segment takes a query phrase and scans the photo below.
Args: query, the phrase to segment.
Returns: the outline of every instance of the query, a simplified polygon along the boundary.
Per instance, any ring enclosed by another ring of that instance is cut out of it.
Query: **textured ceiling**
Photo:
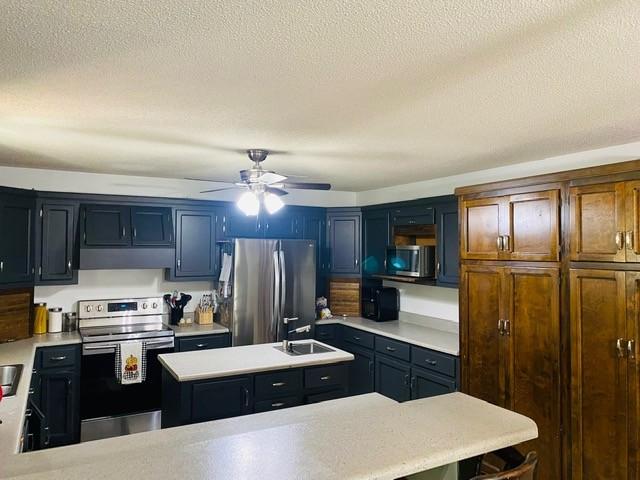
[[[309,176],[308,180],[332,182],[335,189],[357,191],[417,181],[637,140],[640,136],[640,1],[575,1],[531,0],[327,1],[169,0],[107,1],[1,0],[0,5],[0,164],[6,165],[171,177],[195,176],[235,180],[238,170],[250,164],[236,149],[264,147],[291,152],[269,158],[267,166],[283,173]]]

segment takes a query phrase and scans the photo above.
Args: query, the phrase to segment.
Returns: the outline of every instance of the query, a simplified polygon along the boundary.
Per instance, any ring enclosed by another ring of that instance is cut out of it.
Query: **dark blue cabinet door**
[[[389,358],[384,355],[378,354],[375,358],[375,372],[376,380],[375,382],[376,392],[400,402],[409,400],[411,397],[411,369],[409,364],[404,362]]]
[[[176,352],[182,352],[223,348],[231,346],[230,335],[226,333],[222,334],[215,334],[196,336],[190,336],[178,338],[176,340]]]
[[[386,211],[376,211],[363,213],[362,239],[363,247],[362,272],[365,276],[385,273],[385,266],[386,248],[389,244],[389,213]]]
[[[171,209],[163,207],[131,207],[132,244],[136,246],[171,246],[173,243],[173,230]]]
[[[35,203],[32,199],[17,197],[15,198],[0,199],[0,229],[2,233],[0,237],[0,283],[9,283],[32,282],[34,277],[33,252],[33,232]]]
[[[41,409],[44,415],[48,429],[48,446],[52,447],[74,443],[79,441],[79,429],[80,425],[79,414],[79,384],[80,378],[76,371],[53,370],[51,371],[44,371],[40,374],[41,382]]]
[[[329,272],[337,274],[360,274],[360,239],[361,235],[360,228],[360,214],[351,214],[329,213],[327,218],[328,226],[329,249],[330,253],[329,264]]]
[[[226,214],[225,225],[225,233],[226,237],[237,238],[262,238],[264,230],[263,225],[259,221],[259,216],[247,216],[233,205],[229,207]]]
[[[285,207],[274,214],[270,215],[266,212],[261,215],[261,223],[264,223],[264,236],[267,238],[274,238],[291,239],[302,238],[302,217],[298,211]]]
[[[302,221],[303,226],[302,231],[302,239],[313,240],[316,242],[316,296],[327,296],[326,285],[327,264],[326,239],[326,217],[324,213],[320,214],[304,215]]]
[[[175,277],[184,277],[211,276],[215,274],[216,265],[215,252],[215,227],[216,217],[214,212],[202,210],[176,210],[176,254]]]
[[[38,280],[43,282],[72,280],[73,276],[72,266],[74,247],[74,218],[76,209],[73,204],[43,204],[41,208],[41,233],[40,246],[40,265],[38,269]]]
[[[192,388],[192,414],[191,418],[192,422],[198,422],[233,417],[251,413],[251,409],[253,393],[252,382],[250,377],[243,377],[232,379],[195,383]]]
[[[454,379],[442,376],[421,368],[413,367],[412,370],[412,390],[411,399],[425,398],[450,393],[456,391],[456,383]]]
[[[130,231],[130,211],[129,207],[114,205],[84,205],[82,213],[82,221],[83,243],[87,246],[127,246],[131,245]]]
[[[352,346],[346,346],[345,350],[353,354],[355,358],[352,362],[349,362],[349,383],[348,390],[350,395],[357,395],[374,392],[374,370],[375,366],[374,361],[374,352],[368,349]]]
[[[456,201],[437,208],[437,237],[436,241],[437,245],[437,282],[457,285],[459,282],[459,255],[458,232],[458,206]]]

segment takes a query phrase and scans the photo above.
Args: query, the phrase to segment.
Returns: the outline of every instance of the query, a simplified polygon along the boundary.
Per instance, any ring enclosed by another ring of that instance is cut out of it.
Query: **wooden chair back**
[[[536,452],[529,452],[521,465],[506,471],[477,476],[472,478],[471,480],[533,480],[536,466],[538,461],[537,454]]]

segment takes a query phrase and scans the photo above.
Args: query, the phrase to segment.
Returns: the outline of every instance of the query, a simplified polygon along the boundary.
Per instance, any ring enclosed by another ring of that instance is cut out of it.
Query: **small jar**
[[[55,308],[50,308],[48,312],[48,333],[58,333],[62,331],[62,308],[59,307]]]
[[[43,334],[47,333],[47,303],[37,303],[34,307],[34,326],[33,330],[34,334]]]
[[[77,316],[76,312],[66,312],[63,316],[63,332],[73,332],[77,330],[78,324]]]

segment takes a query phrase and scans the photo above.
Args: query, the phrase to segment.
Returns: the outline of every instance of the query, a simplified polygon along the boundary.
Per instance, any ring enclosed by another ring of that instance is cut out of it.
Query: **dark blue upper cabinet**
[[[264,230],[264,236],[267,238],[278,238],[289,239],[302,238],[302,216],[299,211],[286,206],[274,214],[263,213],[260,217],[260,223]]]
[[[262,238],[264,230],[262,224],[260,224],[258,216],[246,216],[234,203],[228,206],[225,217],[225,236],[232,238],[240,237],[241,238]]]
[[[212,210],[176,210],[176,252],[175,277],[204,277],[213,276],[216,271],[216,213]]]
[[[385,273],[385,264],[386,248],[390,242],[389,235],[390,231],[389,226],[389,212],[385,210],[364,211],[362,219],[362,242],[363,246],[362,267],[362,274],[366,276]]]
[[[360,253],[361,231],[360,226],[361,216],[360,212],[352,209],[330,209],[327,215],[327,222],[329,253],[329,272],[335,274],[347,274],[360,275]]]
[[[59,282],[66,283],[73,280],[73,261],[75,237],[75,218],[77,210],[77,205],[70,203],[43,203],[40,207],[40,223],[39,230],[40,238],[38,246],[39,260],[37,283]]]
[[[436,241],[437,245],[437,279],[438,283],[442,283],[456,285],[459,283],[459,267],[458,220],[458,206],[456,201],[437,207],[437,237]]]
[[[33,245],[33,235],[35,200],[31,198],[20,196],[0,197],[0,229],[2,233],[0,237],[0,283],[28,283],[33,282],[34,276]]]
[[[165,247],[173,245],[173,229],[171,208],[165,207],[140,207],[136,206],[130,208],[131,216],[132,244],[135,246],[152,246]]]
[[[124,246],[131,246],[130,219],[130,208],[126,206],[114,205],[83,205],[81,219],[82,223],[82,237],[83,245],[91,247]]]
[[[309,240],[314,240],[316,243],[316,269],[317,273],[326,273],[326,265],[327,261],[326,256],[326,214],[322,211],[316,212],[314,211],[313,213],[305,214],[302,220],[303,224],[302,234],[302,238]]]

